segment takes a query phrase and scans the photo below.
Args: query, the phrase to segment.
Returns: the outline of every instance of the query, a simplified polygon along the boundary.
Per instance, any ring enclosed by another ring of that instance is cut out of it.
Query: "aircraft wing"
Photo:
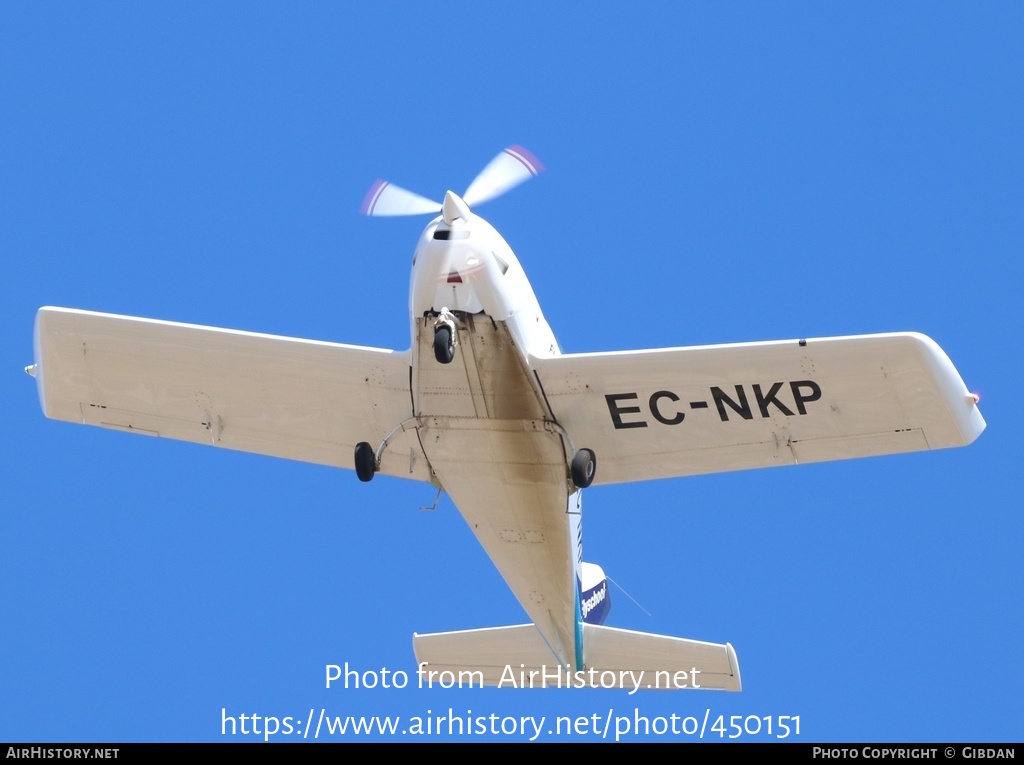
[[[577,354],[529,359],[557,421],[569,434],[577,448],[592,448],[597,456],[596,485],[959,446],[973,442],[986,426],[975,402],[947,355],[928,336],[903,333],[608,353]]]
[[[37,313],[35,333],[35,373],[43,411],[51,418],[351,469],[356,442],[379,443],[395,425],[412,416],[409,354],[383,350],[46,306]],[[430,471],[414,432],[398,434],[384,454],[381,473],[429,481]]]

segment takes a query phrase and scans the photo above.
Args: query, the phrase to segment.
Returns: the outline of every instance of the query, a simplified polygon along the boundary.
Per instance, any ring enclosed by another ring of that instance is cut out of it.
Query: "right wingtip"
[[[729,664],[735,678],[735,685],[726,689],[728,690],[738,692],[742,691],[742,683],[737,655],[735,649],[731,643],[727,642],[726,646]]]

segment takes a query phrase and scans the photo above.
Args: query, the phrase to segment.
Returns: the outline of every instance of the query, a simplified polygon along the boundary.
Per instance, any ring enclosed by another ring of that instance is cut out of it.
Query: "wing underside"
[[[595,483],[604,484],[959,446],[971,443],[986,426],[975,401],[945,353],[929,337],[906,333],[611,353],[579,354],[530,359],[556,418],[577,445],[596,449],[599,467]]]
[[[355,444],[363,440],[376,444],[399,423],[411,417],[410,362],[407,353],[59,308],[42,308],[36,317],[36,378],[45,415],[56,419],[351,469]],[[429,481],[431,472],[414,432],[397,434],[385,453],[381,473]]]

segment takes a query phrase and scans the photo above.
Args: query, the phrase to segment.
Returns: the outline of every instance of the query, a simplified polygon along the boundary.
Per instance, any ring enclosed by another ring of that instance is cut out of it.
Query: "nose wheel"
[[[438,362],[444,364],[450,364],[454,358],[455,350],[454,334],[453,328],[447,324],[442,324],[435,328],[433,346],[435,357]]]
[[[576,452],[571,463],[571,474],[572,480],[576,487],[581,489],[589,487],[593,481],[596,474],[596,457],[593,451],[584,447]]]
[[[450,364],[454,358],[457,342],[456,325],[457,317],[446,307],[442,307],[433,324],[434,330],[433,348],[436,360],[442,364]]]

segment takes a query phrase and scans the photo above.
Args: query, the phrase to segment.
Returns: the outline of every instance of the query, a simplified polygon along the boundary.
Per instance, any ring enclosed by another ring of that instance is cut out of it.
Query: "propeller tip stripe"
[[[384,190],[388,186],[388,182],[379,178],[371,187],[361,205],[360,213],[364,215],[373,215],[376,204]]]
[[[522,163],[533,177],[546,170],[544,166],[537,157],[524,147],[520,145],[514,145],[504,150],[505,153]]]

